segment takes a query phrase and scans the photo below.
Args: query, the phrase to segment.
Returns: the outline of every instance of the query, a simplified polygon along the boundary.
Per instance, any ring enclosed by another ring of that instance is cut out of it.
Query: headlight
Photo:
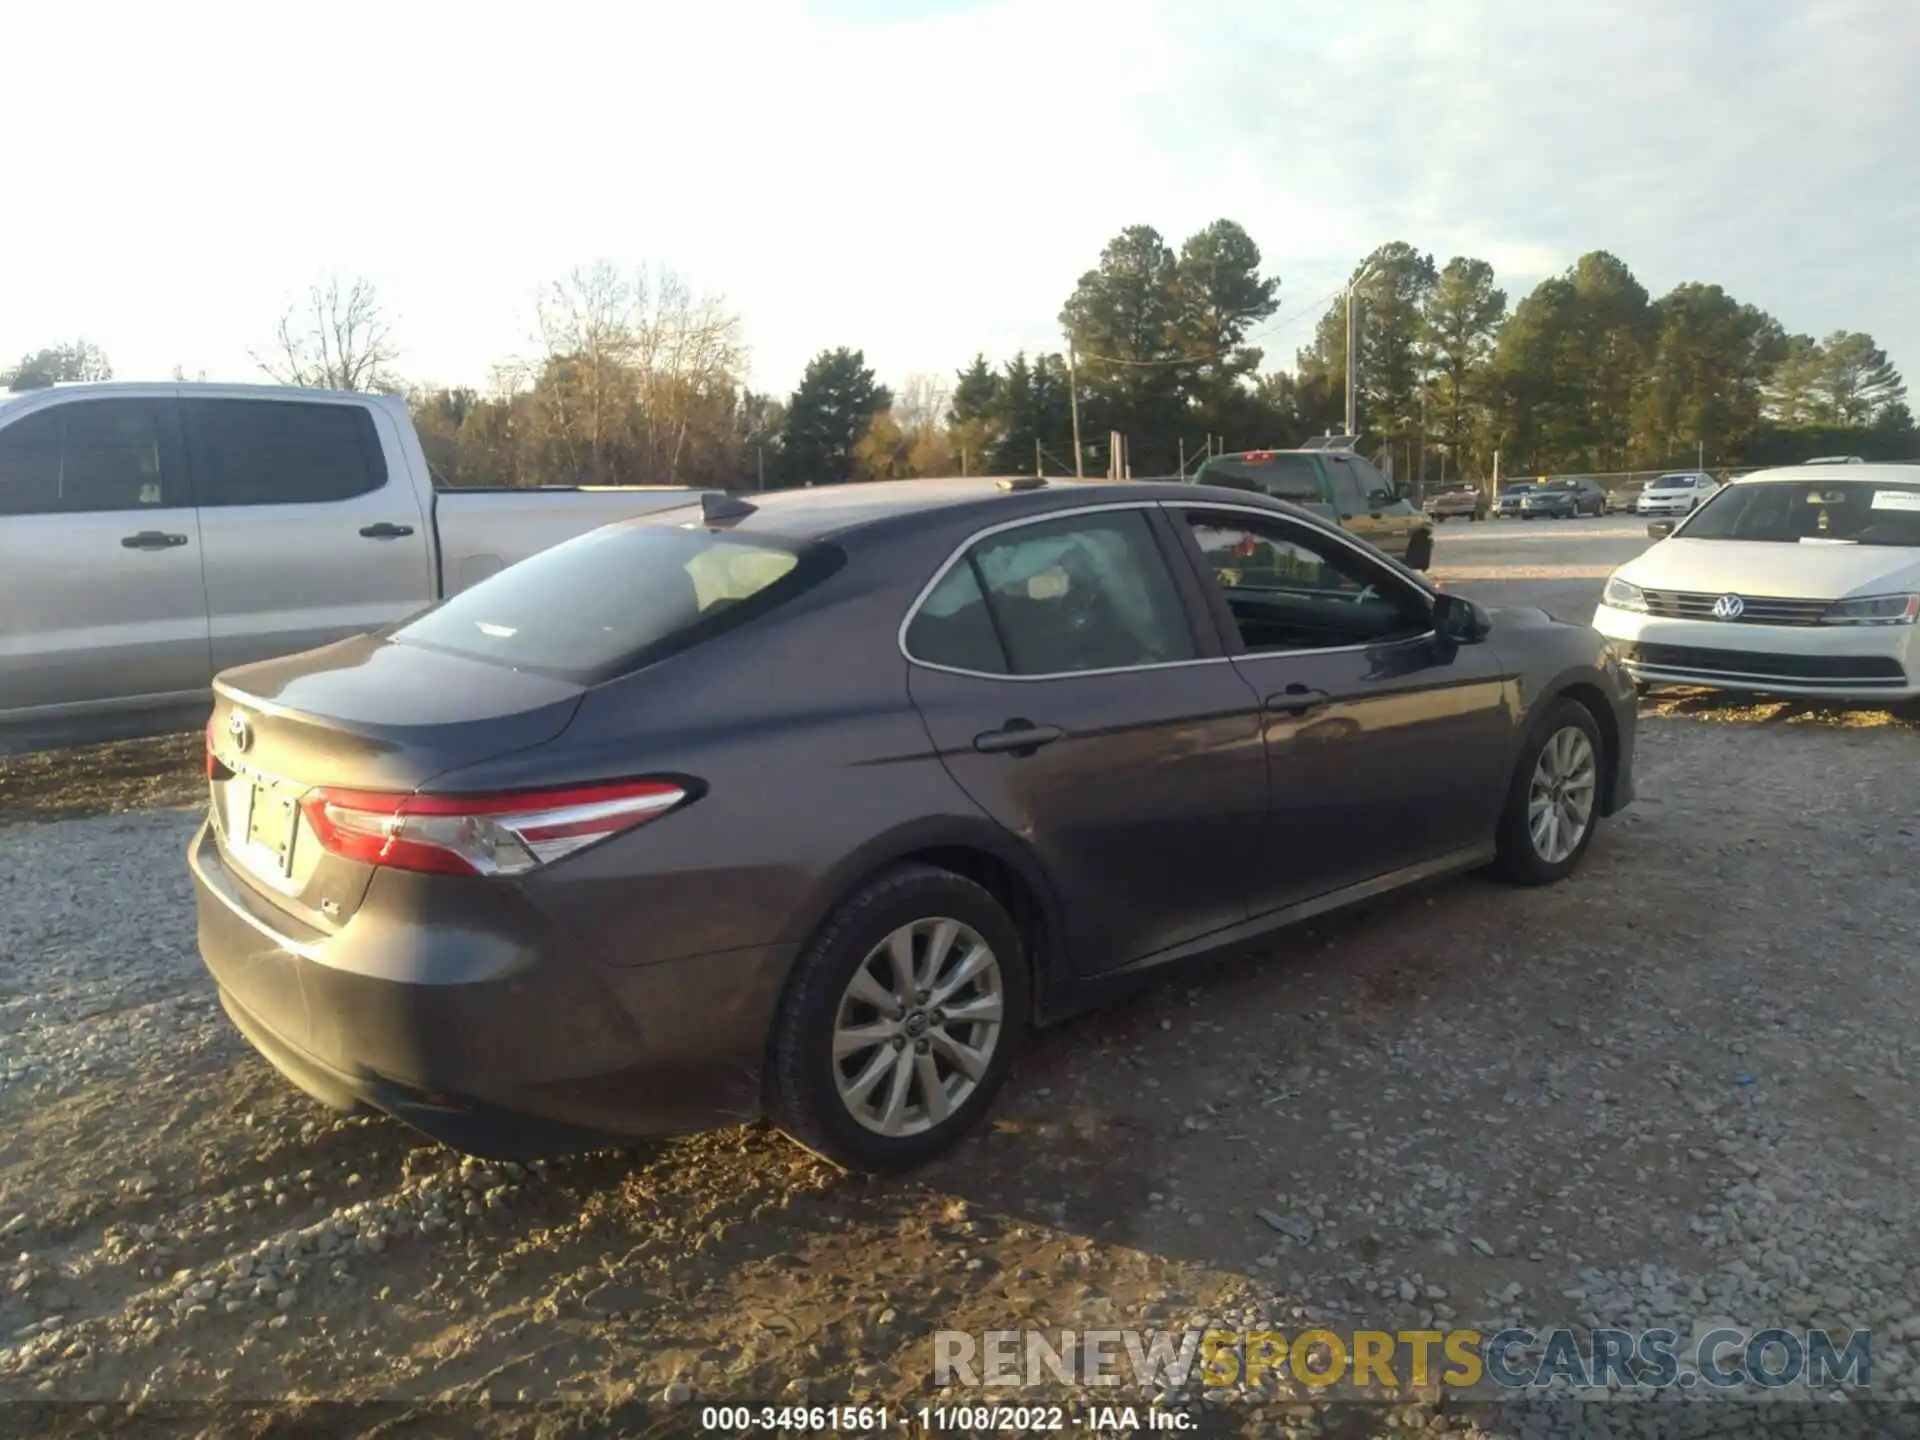
[[[1863,597],[1836,602],[1823,613],[1820,623],[1839,625],[1912,625],[1920,614],[1920,593],[1897,593],[1887,595]]]
[[[1643,591],[1638,587],[1617,577],[1612,577],[1607,581],[1603,594],[1603,604],[1611,608],[1627,611],[1646,613],[1648,609]]]

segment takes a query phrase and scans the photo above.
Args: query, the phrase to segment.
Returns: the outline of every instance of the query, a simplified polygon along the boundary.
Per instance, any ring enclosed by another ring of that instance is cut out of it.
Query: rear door
[[[390,417],[352,399],[189,396],[182,401],[187,446],[200,507],[212,657],[215,670],[311,648],[402,619],[431,603],[434,593],[426,526]]]
[[[910,693],[950,774],[981,809],[1030,847],[1057,887],[1076,967],[1095,971],[1131,962],[1244,920],[1265,822],[1266,778],[1256,697],[1220,653],[1193,577],[1156,507],[1133,505],[1044,516],[987,531],[950,563],[917,606],[904,633]]]
[[[67,706],[87,711],[205,689],[210,676],[207,610],[201,575],[202,543],[180,448],[178,417],[169,391],[65,400],[31,409],[0,429],[0,715]]]
[[[1490,645],[1450,645],[1433,634],[1426,594],[1360,548],[1312,526],[1262,512],[1196,505],[1170,506],[1235,654],[1234,665],[1262,701],[1270,817],[1253,907],[1258,914],[1489,842],[1506,783],[1512,720],[1505,676]]]

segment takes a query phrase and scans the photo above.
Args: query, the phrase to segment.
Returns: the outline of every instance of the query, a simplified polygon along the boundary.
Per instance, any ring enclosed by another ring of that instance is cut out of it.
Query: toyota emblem
[[[247,717],[243,712],[236,710],[230,713],[226,726],[227,732],[237,751],[245,753],[250,747],[253,737],[252,730]]]
[[[1745,608],[1743,598],[1736,594],[1724,594],[1713,603],[1712,612],[1717,619],[1724,621],[1732,621],[1740,618]]]

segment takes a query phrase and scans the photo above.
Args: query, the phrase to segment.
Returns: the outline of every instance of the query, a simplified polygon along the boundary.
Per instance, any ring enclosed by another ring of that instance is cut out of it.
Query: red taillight
[[[214,718],[210,715],[205,730],[205,763],[206,775],[209,781],[219,778],[225,769],[216,756],[214,734]]]
[[[643,781],[495,795],[431,796],[330,789],[314,790],[300,801],[305,818],[322,847],[338,856],[372,865],[441,874],[484,875],[525,873],[671,811],[689,797],[686,787],[667,781]]]
[[[1276,458],[1278,452],[1269,450],[1248,451],[1237,457],[1243,461],[1252,462],[1268,461]]]

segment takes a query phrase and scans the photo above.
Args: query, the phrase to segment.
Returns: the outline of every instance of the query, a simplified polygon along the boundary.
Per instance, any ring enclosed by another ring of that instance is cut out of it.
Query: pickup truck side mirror
[[[1367,496],[1367,506],[1370,511],[1377,511],[1393,503],[1397,497],[1389,490],[1376,488],[1368,491]]]
[[[1441,638],[1456,644],[1475,643],[1484,639],[1491,629],[1491,619],[1482,609],[1471,601],[1449,592],[1442,592],[1434,598],[1432,615],[1435,631]]]
[[[1673,533],[1676,527],[1676,522],[1672,520],[1658,520],[1648,523],[1647,532],[1650,538],[1657,540],[1666,538]]]

